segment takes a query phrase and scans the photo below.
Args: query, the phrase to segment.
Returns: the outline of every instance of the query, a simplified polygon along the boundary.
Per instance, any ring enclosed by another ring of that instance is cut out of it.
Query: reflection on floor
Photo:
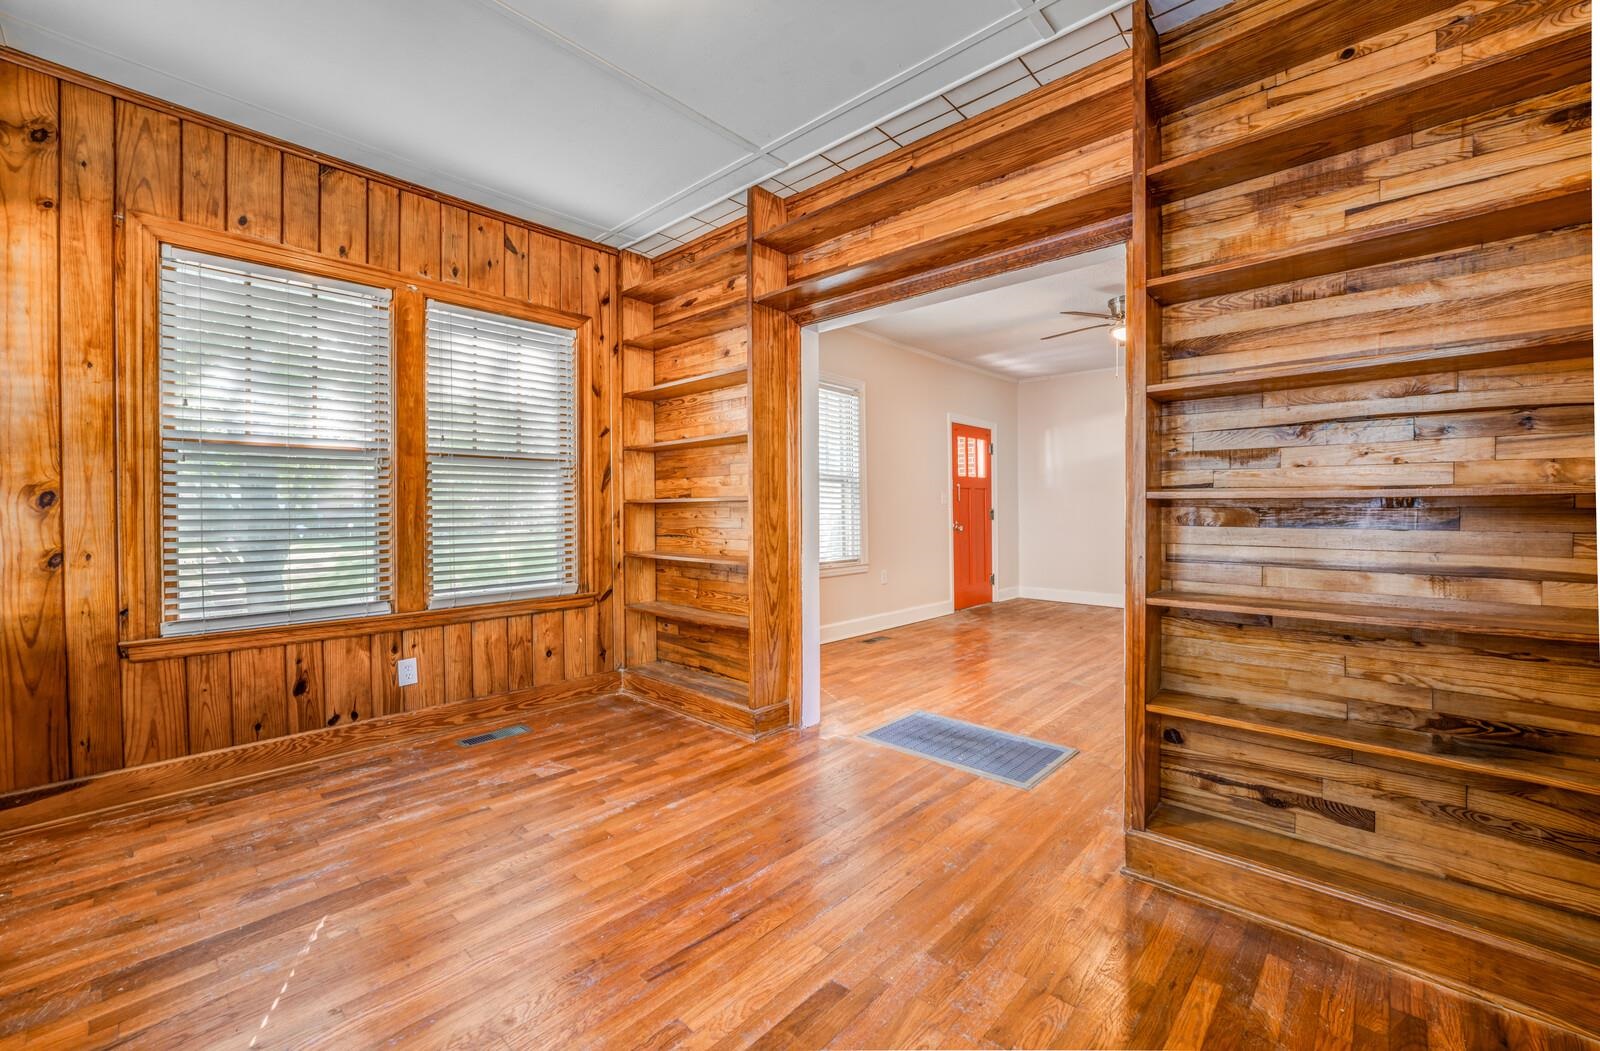
[[[841,641],[825,649],[823,728],[749,745],[630,701],[608,698],[526,718],[531,734],[466,750],[454,744],[459,732],[0,844],[0,1043],[28,1036],[53,1046],[94,1047],[129,1039],[160,1047],[578,1046],[862,1046],[1583,1047],[1575,1040],[1328,948],[1211,910],[1119,876],[1122,743],[1120,611],[1017,600],[895,630],[885,642]],[[1029,793],[854,739],[855,734],[917,707],[1077,747],[1083,752]]]

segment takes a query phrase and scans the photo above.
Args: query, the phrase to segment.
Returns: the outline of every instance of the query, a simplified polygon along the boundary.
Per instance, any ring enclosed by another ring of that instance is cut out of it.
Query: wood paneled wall
[[[10,52],[0,62],[0,219],[7,248],[0,423],[0,793],[402,711],[541,688],[616,668],[620,625],[610,591],[619,558],[612,488],[617,346],[616,255],[609,250],[330,160]],[[583,391],[585,588],[577,599],[401,615],[303,630],[164,640],[148,647],[123,619],[130,597],[118,594],[119,564],[136,553],[119,550],[117,481],[136,429],[116,384],[118,357],[138,345],[128,317],[116,314],[118,245],[126,215],[171,219],[248,243],[264,242],[334,259],[588,317],[588,389]],[[420,657],[421,683],[404,691],[394,685],[393,662],[403,656]]]
[[[1132,440],[1136,446],[1129,584],[1130,867],[1214,899],[1337,939],[1576,1027],[1600,1032],[1600,653],[1597,609],[1588,2],[1567,0],[1331,6],[1306,0],[1240,0],[1170,40],[1159,40],[1137,5],[1135,239],[1130,255]],[[1350,924],[1352,909],[1387,918]]]

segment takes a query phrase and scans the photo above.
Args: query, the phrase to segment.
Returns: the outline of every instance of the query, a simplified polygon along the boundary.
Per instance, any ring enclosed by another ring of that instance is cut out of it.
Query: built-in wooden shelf
[[[729,629],[748,630],[749,620],[747,615],[708,610],[681,604],[655,601],[628,603],[626,607],[629,612],[653,616],[659,619]]]
[[[1253,28],[1240,31],[1150,69],[1146,79],[1153,102],[1161,112],[1167,113],[1266,78],[1320,56],[1403,25],[1452,4],[1458,0],[1397,0],[1380,5],[1361,3],[1323,3],[1278,15],[1270,37]]]
[[[667,272],[623,289],[622,296],[655,305],[670,300],[680,295],[743,275],[747,266],[747,245],[741,240],[727,247],[676,267]]]
[[[822,273],[808,276],[758,298],[759,304],[788,311],[818,304],[863,290],[947,266],[972,263],[980,259],[1068,231],[1096,223],[1126,217],[1131,207],[1131,180],[1122,177],[1092,188],[1064,202],[988,226],[981,226],[916,243],[910,247],[868,259],[850,262]]]
[[[625,446],[625,451],[636,452],[663,452],[740,444],[748,441],[748,431],[741,431]]]
[[[1450,485],[1407,487],[1319,487],[1230,488],[1221,487],[1149,490],[1146,495],[1149,500],[1174,502],[1258,500],[1355,499],[1382,498],[1471,498],[1515,496],[1583,495],[1595,492],[1594,485],[1559,483],[1519,483],[1488,485]]]
[[[1500,745],[1480,745],[1468,752],[1470,741],[1431,733],[1300,713],[1249,706],[1225,700],[1162,691],[1146,704],[1148,713],[1189,720],[1472,773],[1495,776],[1591,794],[1600,794],[1600,760]]]
[[[748,707],[750,696],[748,684],[728,677],[667,661],[656,661],[625,668],[626,674],[646,677],[718,702],[743,708]]]
[[[1547,606],[1499,607],[1492,611],[1452,610],[1421,607],[1310,601],[1190,592],[1158,591],[1146,596],[1150,606],[1190,611],[1215,612],[1286,619],[1475,634],[1491,636],[1600,644],[1600,631],[1595,610]]]
[[[1335,110],[1284,123],[1154,165],[1147,173],[1152,194],[1163,201],[1192,196],[1458,119],[1588,80],[1591,32],[1586,24],[1513,50],[1432,76],[1423,76]]]
[[[670,563],[707,565],[744,568],[748,568],[749,560],[747,556],[736,556],[719,554],[663,551],[642,551],[635,550],[625,552],[627,557]]]
[[[1566,328],[1533,333],[1512,339],[1441,344],[1403,349],[1367,357],[1305,362],[1169,380],[1150,384],[1145,391],[1150,398],[1163,402],[1366,381],[1438,371],[1504,366],[1585,357],[1593,353],[1593,331],[1589,328]]]
[[[1060,157],[1075,148],[1106,137],[1128,125],[1130,98],[1125,87],[1109,89],[1012,127],[958,151],[922,164],[910,163],[897,174],[870,187],[797,217],[757,236],[760,243],[786,254],[809,249],[867,224],[1018,171],[1033,164]]]
[[[659,401],[743,385],[748,382],[748,367],[740,366],[661,383],[648,387],[626,392],[623,397],[645,401]]]
[[[654,351],[714,335],[738,327],[748,319],[745,301],[741,299],[683,317],[625,342],[624,346],[630,349]]]
[[[1476,206],[1418,220],[1404,219],[1218,264],[1203,266],[1151,278],[1146,285],[1152,298],[1169,305],[1481,244],[1588,222],[1591,215],[1590,188],[1586,185],[1580,189],[1562,187],[1489,211]]]
[[[739,503],[748,503],[749,497],[745,495],[730,495],[728,496],[693,497],[667,497],[624,500],[626,506],[644,506],[655,507],[659,506],[704,505]]]
[[[1168,802],[1155,809],[1142,835],[1164,838],[1195,850],[1282,873],[1337,900],[1356,900],[1376,905],[1381,912],[1394,913],[1429,924],[1450,923],[1474,936],[1483,933],[1523,946],[1537,955],[1553,954],[1588,968],[1600,967],[1600,920],[1463,882],[1380,861]]]

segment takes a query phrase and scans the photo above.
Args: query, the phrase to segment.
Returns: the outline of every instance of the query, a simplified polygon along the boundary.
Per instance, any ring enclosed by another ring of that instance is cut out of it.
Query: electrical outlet
[[[396,665],[398,682],[399,687],[415,685],[418,681],[417,658],[408,658],[399,660]]]

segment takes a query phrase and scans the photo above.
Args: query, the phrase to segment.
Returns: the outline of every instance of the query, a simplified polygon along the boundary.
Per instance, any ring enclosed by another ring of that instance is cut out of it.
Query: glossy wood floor
[[[602,699],[529,718],[532,734],[470,749],[436,738],[0,844],[0,1043],[47,1047],[740,1047],[892,1046],[1578,1048],[1586,1043],[1353,957],[1203,907],[1120,876],[1120,612],[1015,601],[827,648],[822,730],[749,745],[624,699]],[[1082,753],[1028,793],[875,746],[853,735],[917,707],[1075,745]]]

